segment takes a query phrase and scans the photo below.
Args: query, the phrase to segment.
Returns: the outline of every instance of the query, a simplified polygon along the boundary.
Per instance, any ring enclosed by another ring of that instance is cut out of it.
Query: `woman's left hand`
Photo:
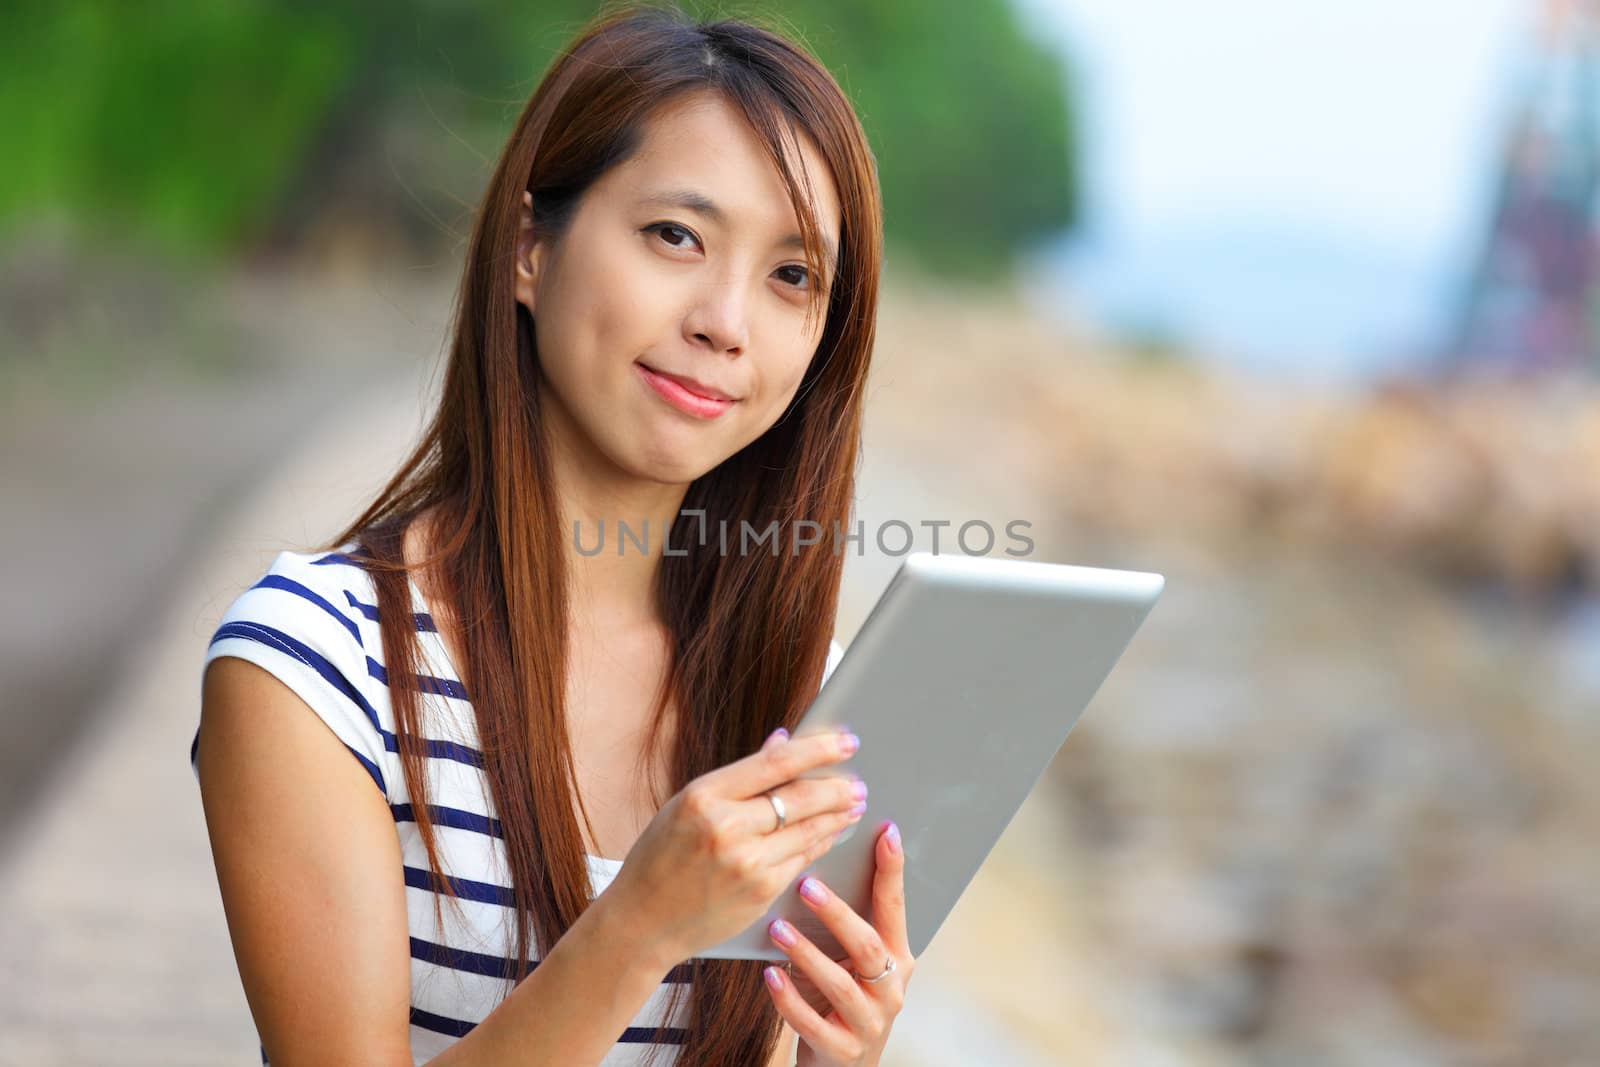
[[[904,857],[897,827],[887,822],[875,845],[876,861],[872,901],[873,923],[869,923],[814,877],[801,881],[801,896],[849,955],[836,963],[790,924],[775,919],[768,934],[786,953],[796,969],[792,976],[773,965],[765,969],[767,986],[777,1010],[799,1036],[797,1067],[876,1067],[903,999],[915,962],[909,951],[904,898]],[[798,984],[810,985],[832,1009],[822,1014],[812,1006],[819,998],[803,996]],[[894,970],[876,983],[863,982],[856,975],[876,976],[893,960]]]

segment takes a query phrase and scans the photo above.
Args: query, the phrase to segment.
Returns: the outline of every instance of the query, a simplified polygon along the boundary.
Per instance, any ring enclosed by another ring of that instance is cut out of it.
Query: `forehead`
[[[765,145],[738,109],[717,93],[699,93],[662,105],[647,121],[639,150],[609,174],[614,194],[636,203],[665,195],[676,198],[693,193],[714,207],[710,213],[734,229],[756,228],[779,238],[799,232],[799,220],[779,172],[766,153]],[[808,136],[797,130],[784,146],[787,160],[809,201],[825,239],[836,248],[840,225],[840,205],[830,169]]]

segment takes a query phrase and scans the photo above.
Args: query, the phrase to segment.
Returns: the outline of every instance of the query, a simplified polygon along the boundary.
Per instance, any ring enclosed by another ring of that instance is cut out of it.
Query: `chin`
[[[657,445],[643,449],[636,457],[636,462],[628,465],[628,469],[639,477],[660,483],[688,485],[719,464],[722,460],[705,454],[703,450]]]
[[[719,447],[721,435],[706,432],[705,428],[672,426],[662,432],[649,435],[632,453],[636,463],[634,470],[642,476],[661,482],[684,484],[692,482],[720,464],[730,455]],[[712,442],[712,436],[720,439]]]

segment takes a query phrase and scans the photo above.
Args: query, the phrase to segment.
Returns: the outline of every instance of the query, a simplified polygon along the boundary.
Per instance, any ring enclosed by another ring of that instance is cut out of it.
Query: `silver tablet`
[[[868,810],[827,852],[796,878],[813,873],[870,921],[875,829],[889,818],[900,826],[906,858],[906,903],[910,949],[920,956],[1023,803],[1165,587],[1160,574],[1018,560],[916,552],[908,555],[796,729],[796,735],[848,726],[861,737],[861,748],[851,760],[807,773],[812,777],[855,771],[869,785]],[[766,934],[769,921],[782,915],[835,960],[846,952],[800,899],[792,884],[767,915],[738,935],[699,955],[712,958],[786,959]]]

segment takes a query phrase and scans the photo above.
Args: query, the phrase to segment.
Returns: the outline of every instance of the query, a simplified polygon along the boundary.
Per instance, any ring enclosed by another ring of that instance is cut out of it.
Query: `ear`
[[[515,278],[515,299],[533,313],[535,306],[535,295],[543,243],[536,239],[532,215],[532,194],[525,190],[521,202],[514,260]]]

